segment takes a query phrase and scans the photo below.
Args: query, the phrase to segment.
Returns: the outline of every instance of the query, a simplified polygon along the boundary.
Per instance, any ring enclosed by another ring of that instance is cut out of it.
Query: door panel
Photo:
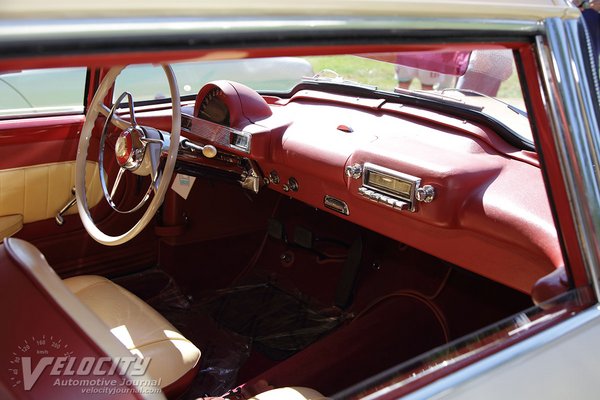
[[[3,228],[1,239],[6,235],[13,234],[20,230],[24,224],[47,219],[54,219],[56,212],[62,208],[72,196],[71,191],[74,181],[74,166],[78,136],[84,121],[84,115],[34,118],[19,118],[0,121],[0,224]],[[60,232],[60,227],[50,226],[43,235],[52,235]],[[92,162],[89,167],[91,173],[97,166]],[[95,185],[90,184],[92,191]],[[69,210],[72,214],[76,209]],[[95,194],[94,201],[97,203]]]
[[[75,182],[75,161],[70,161],[60,162],[9,169],[0,171],[0,217],[10,215],[21,215],[24,223],[34,222],[55,217],[58,211],[73,197],[71,190]],[[88,161],[86,167],[86,181],[88,204],[92,207],[96,205],[103,196],[100,183],[97,163]],[[71,207],[65,214],[72,214],[77,212],[77,207]]]
[[[74,116],[22,118],[6,120],[0,120],[0,170],[25,167],[31,165],[35,165],[75,160],[79,136],[84,120],[84,115]]]
[[[8,218],[0,218],[0,231],[4,226],[8,232],[18,230],[20,226],[19,218],[23,219],[23,227],[14,235],[31,242],[39,248],[59,275],[63,277],[90,273],[111,276],[130,273],[155,264],[157,257],[157,242],[151,227],[134,240],[116,248],[99,245],[86,233],[76,212],[77,206],[72,207],[62,226],[57,225],[54,220],[56,212],[65,205],[71,197],[78,140],[84,121],[84,115],[67,115],[63,116],[18,118],[0,120],[0,215]],[[135,221],[136,215],[125,216],[116,215],[102,198],[96,165],[99,139],[95,136],[90,144],[88,175],[94,171],[96,178],[89,188],[93,194],[87,200],[96,205],[91,211],[95,221],[100,221],[101,228],[112,233],[121,233],[130,228]],[[107,173],[114,178],[115,169],[111,167]],[[135,182],[126,182],[129,188],[135,188]],[[114,164],[107,160],[105,165]]]

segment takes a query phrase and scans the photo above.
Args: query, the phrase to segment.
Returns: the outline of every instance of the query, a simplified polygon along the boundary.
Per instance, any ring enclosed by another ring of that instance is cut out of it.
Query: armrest
[[[4,238],[9,237],[13,235],[23,228],[23,216],[19,214],[20,215],[14,215],[0,216],[0,242],[4,240]]]

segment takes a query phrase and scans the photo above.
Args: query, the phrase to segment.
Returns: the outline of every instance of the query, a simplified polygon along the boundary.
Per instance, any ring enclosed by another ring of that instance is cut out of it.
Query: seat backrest
[[[21,239],[6,238],[0,246],[0,281],[3,287],[0,291],[0,303],[3,308],[2,312],[9,329],[4,329],[0,335],[0,365],[8,365],[12,362],[16,378],[2,384],[9,387],[14,398],[43,398],[50,394],[62,398],[75,398],[84,397],[82,385],[57,385],[56,379],[70,378],[75,379],[97,379],[92,390],[110,390],[108,383],[99,379],[116,379],[118,383],[112,385],[127,389],[113,397],[124,399],[164,399],[163,392],[140,386],[153,381],[147,374],[132,376],[123,373],[122,363],[113,375],[93,376],[88,373],[84,376],[73,375],[67,376],[50,374],[57,357],[75,357],[75,365],[81,365],[81,359],[97,360],[108,357],[113,360],[127,360],[131,358],[131,354],[100,319],[77,299],[48,264],[45,258],[35,246]],[[53,361],[37,378],[32,386],[31,381],[35,376],[35,367],[39,367],[41,356]],[[21,359],[13,359],[13,354],[17,354]],[[23,363],[29,357],[28,365]],[[28,354],[29,349],[36,351]],[[32,387],[26,388],[27,383]]]

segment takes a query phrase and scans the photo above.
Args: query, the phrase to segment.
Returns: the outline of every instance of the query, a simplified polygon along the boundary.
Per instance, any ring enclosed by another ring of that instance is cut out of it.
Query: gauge
[[[230,126],[230,115],[229,110],[224,100],[224,94],[222,90],[215,87],[208,92],[203,99],[198,110],[198,118],[204,119],[214,123],[226,126]]]

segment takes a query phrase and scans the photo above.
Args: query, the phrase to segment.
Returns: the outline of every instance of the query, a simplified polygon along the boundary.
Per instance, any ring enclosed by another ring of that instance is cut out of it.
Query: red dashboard
[[[217,81],[209,84],[200,90],[193,108],[184,108],[182,135],[199,146],[210,144],[218,149],[217,157],[209,160],[191,152],[182,153],[180,160],[236,174],[244,187],[254,191],[270,189],[343,218],[521,291],[528,293],[537,280],[564,265],[536,153],[512,147],[488,126],[444,113],[384,99],[359,97],[312,90],[299,90],[291,98],[264,97],[243,85],[227,81]]]

